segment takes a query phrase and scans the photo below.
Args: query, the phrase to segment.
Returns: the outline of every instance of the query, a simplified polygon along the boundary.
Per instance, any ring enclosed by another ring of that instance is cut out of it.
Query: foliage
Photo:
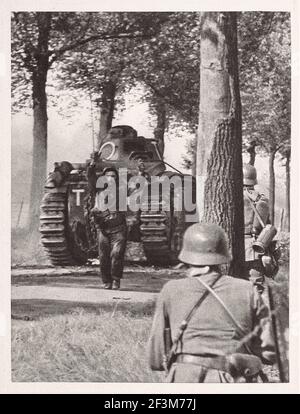
[[[290,234],[285,232],[280,232],[277,237],[278,241],[279,242],[277,242],[280,249],[281,255],[280,260],[280,264],[284,265],[288,265],[289,264],[290,254]]]
[[[167,103],[170,120],[180,122],[185,121],[193,131],[197,125],[199,92],[199,37],[200,31],[199,14],[194,12],[158,13],[120,13],[52,12],[51,17],[51,34],[49,39],[50,59],[49,65],[60,78],[64,89],[81,89],[97,98],[106,79],[116,78],[118,82],[120,104],[123,92],[129,89],[138,82],[146,85],[148,92],[144,98],[153,110],[157,99],[163,99]],[[240,76],[242,96],[245,140],[256,138],[264,150],[270,145],[286,142],[289,136],[290,96],[289,15],[285,13],[261,12],[240,13],[239,23],[240,57]],[[32,72],[35,65],[35,55],[37,44],[37,12],[19,12],[12,15],[12,88],[13,108],[17,110],[30,105]]]
[[[199,64],[199,17],[197,13],[120,13],[116,18],[128,21],[128,25],[133,25],[141,37],[123,38],[94,42],[65,55],[63,63],[58,66],[56,73],[57,77],[60,81],[60,88],[75,91],[81,90],[91,97],[95,106],[105,84],[109,80],[116,82],[117,90],[117,104],[123,105],[123,95],[137,85],[141,84],[145,86],[145,94],[142,99],[148,102],[152,113],[156,114],[157,103],[162,101],[167,105],[169,118],[174,122],[184,122],[191,128],[195,128],[198,114]]]
[[[175,126],[183,123],[188,129],[195,131],[197,122],[199,101],[199,15],[193,12],[157,13],[153,12],[121,13],[95,13],[53,12],[51,16],[51,27],[49,39],[49,70],[47,85],[47,94],[52,106],[57,106],[57,111],[66,116],[73,112],[75,106],[80,109],[84,103],[86,109],[95,111],[106,81],[111,79],[117,82],[117,94],[116,105],[122,106],[124,93],[139,83],[146,86],[144,98],[149,103],[150,111],[156,115],[157,103],[162,100],[166,105],[168,122]],[[37,21],[38,13],[30,12],[19,12],[12,15],[12,90],[13,110],[17,111],[32,106],[31,98],[32,90],[32,75],[36,62],[38,32]],[[60,87],[61,91],[57,94],[57,79],[60,79]],[[92,107],[86,107],[90,99]],[[66,94],[71,98],[66,101]]]
[[[290,104],[291,98],[290,75],[290,17],[288,13],[266,12],[243,12],[238,14],[238,26],[240,81],[242,108],[243,140],[245,148],[255,139],[258,152],[268,153],[273,148],[280,151],[284,158],[290,147]],[[192,141],[188,146],[186,155],[183,161],[185,167],[190,168],[194,145]]]
[[[17,111],[25,107],[30,105],[31,89],[33,80],[32,76],[37,67],[37,62],[39,49],[38,40],[39,13],[35,12],[16,12],[12,14],[11,26],[12,28],[11,39],[12,37],[11,52],[12,78],[12,85],[13,109]],[[78,29],[78,24],[74,21],[75,17],[75,13],[66,13],[62,22],[62,17],[60,13],[48,13],[51,20],[51,35],[49,41],[49,55],[52,55],[53,63],[56,49],[64,46],[64,42],[68,40],[72,41],[74,34],[71,30],[72,24]]]
[[[30,95],[32,105],[34,121],[33,134],[33,161],[30,201],[30,227],[33,231],[31,242],[36,244],[38,237],[38,225],[39,207],[43,191],[43,184],[46,172],[47,146],[47,129],[48,124],[47,111],[47,99],[46,88],[49,69],[57,64],[68,52],[81,49],[94,41],[103,40],[144,37],[146,33],[137,31],[137,25],[124,19],[124,15],[119,19],[120,13],[31,12],[18,12],[12,14],[12,64],[13,78],[12,82],[13,108],[19,110],[28,104]],[[151,20],[147,20],[144,26],[144,30],[152,32]]]
[[[74,51],[82,51],[90,47],[95,48],[95,42],[101,41],[108,41],[112,39],[119,39],[142,38],[145,36],[150,36],[154,29],[151,22],[153,17],[152,12],[143,19],[142,29],[139,21],[142,16],[138,16],[137,19],[129,20],[128,13],[94,12],[51,12],[47,13],[50,20],[50,35],[48,40],[49,48],[49,64],[47,70],[51,68],[57,69],[57,64],[66,57],[70,56]],[[30,90],[32,80],[32,74],[36,67],[37,54],[38,50],[38,31],[39,17],[44,13],[36,12],[17,12],[12,14],[12,77],[13,107],[17,110],[29,104]]]
[[[122,73],[124,69],[131,64],[135,57],[135,48],[144,38],[148,39],[156,33],[160,26],[167,18],[169,13],[163,14],[159,13],[128,13],[98,13],[93,22],[95,26],[104,25],[110,27],[122,28],[133,31],[133,35],[117,37],[110,39],[102,39],[86,44],[82,47],[79,46],[76,51],[72,51],[66,54],[63,61],[56,70],[56,77],[59,81],[59,88],[74,92],[76,94],[78,90],[83,92],[92,99],[94,105],[96,105],[105,85],[109,80],[115,83],[118,93],[118,103],[123,103],[122,94],[128,89]]]
[[[30,70],[31,64],[31,51],[36,47],[37,37],[37,27],[35,23],[35,18],[34,13],[27,13],[25,14],[15,13],[12,15],[11,28],[11,78],[12,100],[12,107],[13,111],[17,111],[29,105],[29,101],[31,97],[31,88],[32,74]]]
[[[196,153],[196,149],[197,145],[196,137],[191,138],[186,145],[186,153],[183,157],[183,161],[182,164],[185,169],[189,170],[192,168],[193,164],[194,154]]]
[[[166,103],[169,110],[169,116],[173,121],[186,122],[192,130],[197,124],[199,101],[199,47],[200,25],[199,14],[194,12],[179,12],[171,15],[156,36],[150,39],[149,41],[145,40],[139,44],[135,51],[136,56],[134,63],[134,67],[129,67],[127,71],[127,78],[131,76],[138,81],[144,84],[148,89],[148,93],[144,98],[150,103],[150,107],[154,108],[158,99]]]
[[[244,140],[249,141],[254,139],[264,152],[276,151],[282,146],[288,145],[290,141],[290,108],[291,94],[290,81],[291,77],[290,64],[290,22],[288,13],[248,13],[242,15],[240,21],[240,68],[241,90],[243,113],[243,128]]]

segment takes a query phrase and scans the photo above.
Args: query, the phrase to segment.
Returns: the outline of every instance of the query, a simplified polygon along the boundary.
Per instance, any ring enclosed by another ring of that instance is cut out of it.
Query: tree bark
[[[231,275],[238,277],[244,277],[244,227],[243,200],[242,155],[241,110],[238,71],[236,13],[232,12],[220,13],[206,12],[201,14],[200,91],[200,103],[197,151],[197,202],[200,221],[219,224],[227,233],[229,240],[229,245],[233,258],[232,262],[228,270]]]
[[[197,156],[196,149],[192,155],[191,168],[191,173],[193,177],[196,177],[197,172],[196,169]]]
[[[112,122],[114,113],[115,104],[115,100],[117,85],[115,80],[109,79],[104,85],[100,102],[100,119],[99,123],[98,146],[99,150],[106,137],[109,130],[112,126]]]
[[[29,227],[32,234],[33,238],[38,237],[39,216],[40,212],[40,205],[43,194],[44,185],[46,177],[47,165],[47,101],[46,90],[47,74],[49,66],[48,44],[51,25],[51,13],[47,12],[37,12],[38,39],[37,46],[34,54],[35,66],[32,76],[33,121],[33,149],[32,172],[30,198],[29,217]]]
[[[286,162],[285,166],[286,174],[286,196],[285,219],[285,227],[288,232],[290,231],[290,165],[291,149],[287,150],[285,154],[286,156]]]
[[[247,149],[247,153],[248,152],[250,156],[249,160],[249,164],[253,166],[255,165],[256,153],[256,149],[255,151],[256,145],[256,141],[251,141]]]
[[[274,225],[275,211],[275,178],[274,163],[276,151],[276,149],[271,149],[269,156],[269,200],[270,220],[271,224]]]
[[[164,140],[164,136],[166,128],[167,120],[167,110],[165,102],[161,99],[159,99],[155,104],[155,109],[157,117],[157,123],[156,127],[154,131],[154,136],[157,141],[158,145],[158,148],[162,157],[164,156],[164,151],[165,145]]]

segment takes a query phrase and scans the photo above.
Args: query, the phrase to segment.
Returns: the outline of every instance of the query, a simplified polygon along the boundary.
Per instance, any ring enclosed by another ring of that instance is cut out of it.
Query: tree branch
[[[164,99],[165,101],[166,97],[160,92],[160,90],[155,87],[152,83],[148,81],[143,81],[147,84],[146,85],[150,87],[155,94],[156,95],[160,98]]]
[[[123,32],[125,33],[113,34],[108,33],[104,33],[97,35],[93,35],[81,40],[78,40],[70,44],[64,46],[57,50],[53,50],[49,52],[49,56],[52,56],[49,63],[49,67],[62,55],[66,52],[73,50],[78,47],[97,40],[123,39],[138,38],[145,38],[143,39],[151,38],[153,35],[140,34],[132,32]]]

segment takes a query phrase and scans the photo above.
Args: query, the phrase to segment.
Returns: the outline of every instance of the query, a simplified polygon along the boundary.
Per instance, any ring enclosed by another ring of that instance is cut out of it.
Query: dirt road
[[[147,313],[153,310],[154,305],[157,294],[168,280],[182,277],[182,271],[168,268],[164,269],[146,266],[130,265],[125,267],[121,290],[117,291],[102,289],[97,266],[54,268],[12,268],[12,316],[16,318],[33,319],[51,314],[62,314],[79,307],[86,309],[105,308],[119,308],[129,309],[133,306],[139,307],[141,311]]]

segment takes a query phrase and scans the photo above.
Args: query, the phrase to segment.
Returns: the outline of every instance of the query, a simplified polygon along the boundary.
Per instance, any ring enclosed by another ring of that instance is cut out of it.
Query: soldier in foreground
[[[264,276],[274,277],[278,270],[277,256],[279,252],[275,252],[275,242],[271,242],[269,246],[259,254],[255,248],[255,242],[265,227],[269,222],[269,210],[268,199],[262,194],[255,190],[254,186],[257,184],[257,173],[255,167],[249,164],[243,164],[243,171],[244,197],[244,217],[245,225],[244,229],[245,245],[245,249],[246,271],[251,280],[257,287],[259,291],[263,291]],[[276,229],[273,227],[270,234],[271,236],[276,234]]]
[[[159,295],[149,342],[149,362],[153,370],[168,370],[167,382],[208,382],[212,383],[225,382],[256,382],[259,374],[265,379],[261,369],[261,361],[267,364],[273,364],[275,355],[267,309],[260,295],[249,281],[220,274],[219,265],[229,263],[231,259],[228,251],[226,234],[219,226],[211,224],[195,224],[188,228],[184,236],[183,245],[179,259],[188,266],[186,277],[166,283]]]
[[[98,238],[98,246],[100,266],[100,272],[104,289],[119,289],[122,276],[123,276],[124,259],[127,237],[126,213],[118,210],[118,200],[116,200],[115,207],[114,209],[104,208],[99,203],[99,191],[95,196],[95,205],[92,211],[97,230]],[[118,179],[118,172],[113,168],[106,168],[103,172],[108,181],[113,181],[117,183]],[[88,172],[88,176],[91,183],[95,186],[95,171],[94,164],[92,163]]]

